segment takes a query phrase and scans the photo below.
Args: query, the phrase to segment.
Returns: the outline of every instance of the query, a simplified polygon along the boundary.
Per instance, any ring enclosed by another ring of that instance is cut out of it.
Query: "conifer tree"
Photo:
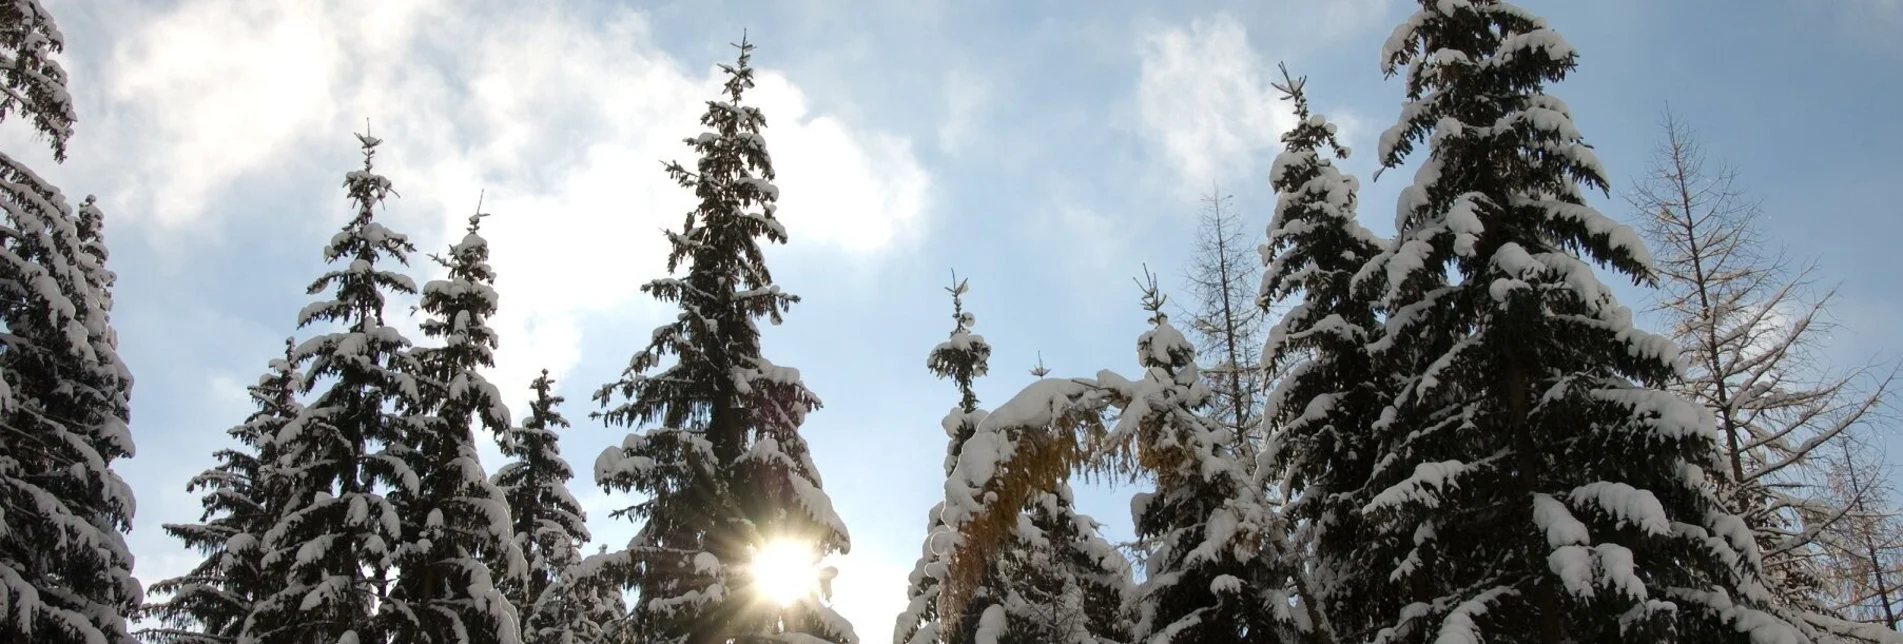
[[[1054,490],[1032,494],[1019,523],[1012,546],[1003,551],[997,562],[998,598],[1002,603],[1007,629],[995,641],[1001,644],[1109,644],[1128,641],[1131,626],[1123,607],[1132,591],[1131,570],[1122,553],[1100,536],[1102,525],[1075,509],[1073,492],[1068,483],[1059,482]]]
[[[622,606],[617,592],[606,607],[596,606],[609,598],[589,593],[588,580],[579,577],[580,546],[591,539],[582,507],[566,487],[574,473],[560,452],[558,430],[570,425],[557,409],[565,398],[553,394],[554,383],[546,369],[530,385],[535,394],[527,418],[507,432],[503,452],[512,459],[495,475],[495,484],[502,490],[511,508],[513,541],[527,563],[526,575],[502,587],[505,595],[520,612],[524,644],[577,644],[599,641],[607,620],[617,619]]]
[[[133,512],[133,493],[112,469],[112,461],[134,455],[128,424],[131,375],[118,357],[109,318],[111,277],[105,266],[100,213],[89,199],[77,216],[62,193],[13,157],[0,152],[0,327],[0,423],[8,450],[0,456],[0,507],[8,508],[0,538],[0,641],[116,643],[131,641],[125,618],[141,603],[142,590],[131,574],[133,559],[123,540]],[[63,70],[53,56],[62,52],[65,40],[48,12],[35,0],[0,3],[0,122],[15,114],[29,119],[36,134],[50,144],[55,162],[63,162],[76,117]]]
[[[1854,521],[1851,507],[1832,497],[1827,481],[1817,481],[1805,471],[1819,469],[1833,444],[1846,443],[1869,425],[1888,396],[1892,376],[1860,386],[1866,372],[1828,373],[1813,367],[1813,346],[1829,328],[1825,318],[1833,292],[1807,297],[1813,267],[1789,267],[1781,257],[1765,252],[1757,223],[1762,213],[1745,201],[1729,170],[1707,171],[1698,141],[1686,124],[1668,114],[1664,123],[1665,137],[1644,180],[1636,184],[1628,199],[1643,220],[1641,231],[1657,249],[1661,296],[1657,306],[1687,362],[1686,378],[1672,382],[1670,390],[1709,409],[1714,417],[1722,458],[1711,478],[1721,500],[1751,528],[1764,559],[1765,585],[1782,605],[1829,629],[1834,621],[1820,594],[1826,575],[1827,545],[1819,541],[1838,521]]]
[[[1154,476],[1154,490],[1137,494],[1131,505],[1137,535],[1153,546],[1144,564],[1145,577],[1132,596],[1135,642],[1284,642],[1287,614],[1277,615],[1272,607],[1287,604],[1286,577],[1276,574],[1280,556],[1262,534],[1270,521],[1237,457],[1234,434],[1201,413],[1212,397],[1195,364],[1196,348],[1171,324],[1163,310],[1166,301],[1151,277],[1143,289],[1143,302],[1153,327],[1141,335],[1136,348],[1144,376],[1135,382],[1118,383],[1123,391],[1119,422],[1111,432],[1112,442],[1131,445],[1140,470]]]
[[[146,606],[142,612],[166,626],[142,631],[138,635],[158,644],[229,644],[238,640],[246,619],[260,602],[283,588],[285,581],[262,566],[264,536],[288,501],[281,492],[282,481],[274,480],[279,452],[273,443],[279,431],[303,410],[296,397],[303,388],[301,375],[293,368],[295,341],[287,338],[283,357],[269,361],[269,372],[247,391],[258,410],[227,432],[239,445],[215,452],[219,464],[194,478],[187,486],[187,491],[205,491],[200,524],[166,524],[163,530],[205,556],[204,561],[183,576],[154,583],[150,591],[170,595],[165,601]]]
[[[1378,349],[1389,353],[1399,385],[1374,426],[1375,457],[1366,486],[1378,491],[1362,509],[1365,542],[1339,611],[1329,617],[1339,632],[1367,634],[1375,642],[1796,641],[1801,633],[1769,613],[1750,531],[1705,488],[1705,476],[1716,466],[1710,416],[1699,407],[1658,388],[1676,375],[1677,353],[1670,340],[1638,330],[1582,256],[1641,283],[1652,279],[1654,270],[1642,240],[1585,203],[1585,188],[1605,190],[1604,172],[1559,100],[1543,92],[1575,67],[1578,54],[1540,18],[1499,0],[1424,0],[1384,46],[1382,61],[1389,74],[1407,71],[1407,99],[1399,122],[1381,137],[1380,161],[1386,169],[1400,165],[1419,143],[1428,155],[1399,200],[1396,240],[1359,274],[1382,289],[1389,318]]]
[[[1261,368],[1263,324],[1268,312],[1255,306],[1255,293],[1263,269],[1230,196],[1213,192],[1204,198],[1195,251],[1188,273],[1188,288],[1195,301],[1184,330],[1199,349],[1201,369],[1213,396],[1206,413],[1238,435],[1237,447],[1247,467],[1253,465],[1252,459],[1263,437],[1259,435],[1263,396],[1268,374]]]
[[[939,518],[945,504],[938,504],[931,510],[922,555],[909,579],[908,605],[898,618],[894,634],[894,644],[920,644],[957,641],[1002,644],[1041,642],[1087,643],[1117,640],[1126,628],[1119,609],[1128,585],[1128,563],[1100,537],[1098,523],[1075,512],[1069,487],[1060,483],[1055,491],[1031,494],[1007,544],[1003,545],[957,617],[940,617],[940,591],[950,570],[948,540],[954,538]],[[952,476],[962,447],[986,416],[972,388],[976,377],[986,375],[990,347],[983,337],[969,332],[976,319],[962,307],[968,284],[960,279],[947,289],[953,296],[955,326],[948,338],[929,353],[926,366],[937,376],[953,380],[961,399],[941,423],[950,438],[945,465],[946,476]]]
[[[1840,520],[1829,523],[1818,540],[1822,548],[1820,567],[1824,575],[1821,598],[1827,608],[1846,619],[1895,633],[1903,624],[1903,519],[1894,508],[1895,491],[1882,464],[1871,456],[1882,450],[1854,440],[1837,442],[1822,455],[1826,462],[1825,485],[1826,500],[1849,511]]]
[[[286,580],[283,589],[261,603],[246,622],[241,644],[372,644],[384,641],[385,631],[375,618],[402,534],[402,519],[381,489],[418,493],[419,479],[409,468],[408,419],[399,412],[418,406],[419,390],[407,350],[411,342],[383,318],[387,294],[415,294],[414,281],[378,265],[386,259],[405,264],[415,246],[374,219],[376,209],[393,190],[390,181],[372,170],[377,138],[358,134],[364,157],[364,169],[348,172],[343,185],[357,212],[324,249],[324,258],[335,267],[309,285],[310,295],[331,294],[305,307],[298,316],[298,327],[327,322],[339,329],[307,339],[295,350],[307,393],[322,387],[304,410],[282,428],[273,442],[280,453],[277,464],[284,481],[287,505],[266,534],[263,565]]]
[[[856,642],[850,625],[813,593],[776,607],[756,585],[750,559],[776,540],[807,549],[814,559],[850,548],[846,528],[834,512],[798,430],[805,415],[821,403],[793,370],[762,357],[758,317],[777,323],[797,298],[773,285],[759,242],[786,242],[786,231],[775,215],[774,169],[760,132],[766,124],[760,109],[740,102],[745,91],[753,86],[752,45],[742,39],[737,63],[724,66],[723,100],[710,101],[700,123],[710,130],[684,141],[701,156],[693,170],[669,163],[667,173],[700,199],[679,232],[670,231],[669,273],[685,264],[685,276],[651,281],[642,290],[680,307],[678,319],[655,330],[650,344],[632,358],[622,378],[601,388],[594,397],[608,409],[596,415],[618,425],[654,424],[627,437],[621,448],[606,450],[596,464],[596,481],[605,487],[639,493],[644,500],[621,513],[642,519],[642,529],[615,565],[635,585],[639,598],[630,618],[640,642],[707,644],[769,636],[836,642]],[[658,373],[651,374],[668,355],[677,359]]]
[[[1360,543],[1360,507],[1373,493],[1362,486],[1373,463],[1371,428],[1385,391],[1366,345],[1378,335],[1381,323],[1369,297],[1353,288],[1353,275],[1382,248],[1383,242],[1356,222],[1358,180],[1337,170],[1328,156],[1344,160],[1349,152],[1336,141],[1334,125],[1310,110],[1302,78],[1292,78],[1283,66],[1284,82],[1276,86],[1292,104],[1297,124],[1281,137],[1285,148],[1272,165],[1270,179],[1279,197],[1261,254],[1268,262],[1258,301],[1263,312],[1274,302],[1300,297],[1271,328],[1263,353],[1279,378],[1266,403],[1265,424],[1272,430],[1257,473],[1269,484],[1279,486],[1286,501],[1281,514],[1293,527],[1292,552],[1304,558],[1305,574],[1298,576],[1302,604],[1316,608],[1313,631],[1332,641],[1324,615],[1355,609],[1337,599],[1328,586],[1306,583],[1308,578],[1356,580],[1353,553]]]
[[[471,425],[479,424],[500,441],[510,427],[510,416],[497,389],[478,370],[493,367],[497,336],[486,322],[499,304],[486,241],[480,234],[481,212],[470,217],[466,236],[450,248],[448,257],[431,257],[449,273],[424,285],[419,308],[429,316],[419,325],[426,336],[443,340],[443,346],[416,349],[404,364],[414,369],[420,393],[403,431],[404,455],[417,485],[396,487],[389,496],[402,522],[402,546],[396,550],[397,574],[387,600],[379,608],[395,644],[439,642],[461,644],[518,644],[521,640],[518,611],[497,587],[497,581],[513,582],[527,571],[514,538],[510,508],[502,490],[490,481],[480,462]]]
[[[942,501],[930,510],[921,556],[908,578],[907,607],[899,616],[895,628],[893,644],[929,644],[956,639],[968,641],[985,611],[997,602],[993,599],[997,581],[995,571],[987,571],[986,581],[973,591],[974,598],[963,614],[947,619],[938,613],[940,589],[948,569],[943,557],[948,554],[942,541],[947,538],[940,517],[943,507]],[[970,333],[976,317],[964,310],[962,297],[968,290],[967,282],[959,280],[946,290],[952,294],[954,327],[948,339],[934,347],[928,355],[926,365],[935,376],[951,379],[960,392],[960,402],[940,421],[949,438],[944,466],[946,476],[950,476],[957,463],[959,451],[986,415],[973,389],[974,379],[987,373],[991,348],[982,335]]]

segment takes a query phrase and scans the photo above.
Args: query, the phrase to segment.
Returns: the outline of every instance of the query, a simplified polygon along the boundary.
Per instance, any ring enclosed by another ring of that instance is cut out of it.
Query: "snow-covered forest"
[[[1001,365],[1006,335],[979,333],[994,314],[972,296],[995,285],[961,276],[908,289],[943,289],[932,337],[906,358],[914,372],[867,376],[940,380],[939,427],[858,427],[931,441],[931,508],[892,505],[917,530],[889,548],[915,554],[891,622],[854,622],[836,601],[841,559],[859,546],[832,493],[880,484],[830,475],[854,464],[822,452],[806,430],[832,392],[810,387],[774,329],[828,302],[775,279],[776,249],[803,235],[800,217],[780,213],[783,182],[756,58],[771,29],[740,35],[693,123],[664,133],[676,153],[651,167],[691,206],[664,214],[661,252],[630,258],[649,272],[632,280],[663,323],[613,334],[619,373],[606,382],[574,382],[543,367],[519,383],[498,376],[507,308],[495,221],[537,214],[495,211],[478,192],[445,246],[402,226],[406,180],[385,161],[405,148],[404,131],[367,122],[350,141],[354,162],[332,169],[342,227],[298,238],[323,260],[254,376],[223,393],[249,403],[247,415],[196,419],[220,444],[194,477],[132,485],[122,474],[146,439],[135,414],[143,402],[114,325],[115,295],[126,296],[104,231],[113,215],[91,194],[75,200],[7,147],[0,162],[0,642],[42,644],[857,644],[1047,644],[1669,642],[1776,644],[1903,643],[1903,504],[1881,446],[1896,436],[1895,362],[1830,359],[1837,277],[1824,259],[1792,255],[1768,231],[1771,218],[1731,161],[1707,153],[1698,123],[1661,106],[1647,167],[1608,168],[1566,101],[1569,76],[1591,60],[1530,8],[1498,0],[1419,0],[1385,40],[1351,45],[1377,54],[1399,108],[1368,150],[1350,150],[1343,121],[1323,111],[1336,78],[1273,64],[1271,101],[1290,115],[1259,181],[1274,201],[1251,209],[1213,185],[1186,230],[1192,261],[1178,273],[1137,262],[1114,267],[1136,334],[1089,366]],[[0,0],[0,127],[20,129],[58,166],[85,132],[58,3]],[[178,570],[150,574],[128,544],[138,500],[180,491],[202,513],[158,527],[190,560]],[[1363,154],[1400,190],[1391,212],[1346,165]],[[1109,489],[1128,516],[1092,518],[1080,491]],[[1012,372],[1005,397],[980,399],[996,369]],[[608,432],[614,445],[593,454],[564,446]],[[631,539],[598,538],[603,519],[630,526]],[[1036,272],[1039,257],[1011,257],[1017,271]]]

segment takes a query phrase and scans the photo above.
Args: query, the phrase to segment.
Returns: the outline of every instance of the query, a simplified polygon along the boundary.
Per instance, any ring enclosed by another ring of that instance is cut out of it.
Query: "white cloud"
[[[882,132],[861,132],[836,117],[809,114],[804,94],[782,74],[768,72],[757,75],[755,99],[769,119],[768,139],[783,192],[778,211],[791,232],[789,244],[798,247],[806,238],[856,254],[874,253],[897,244],[915,242],[930,187],[930,178],[914,159],[910,140]]]
[[[170,224],[195,215],[213,189],[268,160],[309,131],[326,126],[335,116],[336,99],[331,92],[338,75],[341,43],[326,36],[326,20],[316,4],[219,0],[189,3],[151,20],[113,52],[103,87],[115,110],[103,120],[136,122],[143,125],[130,141],[115,147],[132,167],[123,175],[129,186],[115,186],[123,193],[145,193],[150,215]]]
[[[336,158],[370,117],[373,133],[384,139],[376,167],[398,187],[389,215],[428,253],[459,235],[480,191],[486,190],[484,232],[492,244],[504,306],[495,324],[505,341],[494,378],[515,403],[527,398],[525,383],[544,366],[560,375],[580,358],[579,316],[644,304],[637,287],[662,270],[666,250],[660,229],[678,226],[693,197],[661,172],[661,160],[692,161],[682,139],[699,132],[697,118],[723,79],[707,60],[684,67],[655,47],[648,22],[638,11],[580,6],[434,0],[346,0],[325,4],[189,0],[147,19],[125,21],[130,33],[113,35],[100,131],[114,133],[114,214],[174,231],[203,229],[223,216],[269,216],[269,208],[227,215],[205,208],[236,183],[269,177],[305,158]],[[784,74],[762,67],[751,99],[765,111],[793,248],[837,249],[855,257],[874,257],[914,240],[932,184],[904,138],[855,126],[831,115],[810,113],[802,90]],[[346,166],[309,179],[333,184]],[[327,212],[340,219],[346,211],[340,198]]]
[[[1186,28],[1168,28],[1146,35],[1142,48],[1137,104],[1143,132],[1162,150],[1181,178],[1179,189],[1185,194],[1201,194],[1214,182],[1233,181],[1252,167],[1257,156],[1277,144],[1280,135],[1293,124],[1293,115],[1270,84],[1265,72],[1272,69],[1249,44],[1244,26],[1226,13],[1196,19]]]
[[[1138,45],[1141,64],[1135,101],[1142,133],[1158,148],[1177,175],[1176,190],[1180,197],[1193,198],[1205,194],[1213,183],[1266,180],[1253,175],[1278,148],[1280,136],[1293,124],[1293,114],[1271,82],[1279,79],[1275,61],[1300,57],[1311,49],[1337,42],[1345,35],[1375,26],[1388,14],[1392,0],[1342,0],[1328,3],[1275,2],[1252,13],[1249,27],[1226,11],[1193,19],[1187,25],[1162,26],[1146,31]],[[1358,138],[1361,122],[1350,115],[1330,112],[1328,118],[1342,124],[1346,138]],[[1275,52],[1260,52],[1250,44],[1251,26],[1259,26],[1258,39],[1275,44]],[[1310,98],[1327,105],[1326,96]],[[1300,64],[1292,64],[1294,73],[1301,74]]]

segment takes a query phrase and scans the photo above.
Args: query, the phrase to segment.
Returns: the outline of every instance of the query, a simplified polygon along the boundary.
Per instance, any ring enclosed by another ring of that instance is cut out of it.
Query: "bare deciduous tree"
[[[1843,440],[1825,457],[1826,463],[1824,498],[1842,514],[1817,535],[1817,565],[1824,572],[1823,598],[1829,609],[1853,621],[1878,624],[1895,631],[1903,620],[1903,518],[1893,508],[1894,490],[1888,482],[1883,462],[1871,456],[1881,451],[1858,440]]]
[[[1185,329],[1198,349],[1204,380],[1214,395],[1209,408],[1212,420],[1236,433],[1242,462],[1253,463],[1254,450],[1261,440],[1259,425],[1264,381],[1261,360],[1263,311],[1254,304],[1263,262],[1254,254],[1257,244],[1247,238],[1247,228],[1231,205],[1232,197],[1215,190],[1204,198],[1196,250],[1188,270],[1187,279],[1193,310],[1186,311],[1189,322]]]
[[[1833,493],[1828,455],[1849,449],[1885,400],[1893,376],[1883,376],[1866,367],[1834,372],[1815,361],[1817,344],[1828,331],[1827,309],[1835,290],[1813,291],[1815,267],[1811,264],[1794,265],[1781,254],[1764,249],[1759,204],[1747,200],[1735,183],[1736,171],[1726,166],[1709,171],[1691,128],[1668,113],[1662,124],[1666,137],[1647,176],[1637,182],[1628,200],[1643,222],[1643,231],[1654,253],[1660,296],[1657,304],[1681,350],[1687,371],[1676,392],[1707,407],[1715,418],[1723,467],[1712,479],[1722,500],[1752,529],[1764,559],[1765,585],[1793,608],[1812,611],[1827,608],[1831,570],[1822,564],[1820,538],[1864,511],[1851,511]]]

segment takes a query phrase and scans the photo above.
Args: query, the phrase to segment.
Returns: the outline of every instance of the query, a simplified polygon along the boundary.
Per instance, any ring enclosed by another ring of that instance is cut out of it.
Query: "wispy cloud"
[[[1185,195],[1198,194],[1213,183],[1235,180],[1256,166],[1256,158],[1272,147],[1293,123],[1293,117],[1264,75],[1265,63],[1248,41],[1245,27],[1229,14],[1219,14],[1194,20],[1186,27],[1173,27],[1146,34],[1141,47],[1141,68],[1136,98],[1144,135],[1159,147],[1181,180],[1178,184]]]

